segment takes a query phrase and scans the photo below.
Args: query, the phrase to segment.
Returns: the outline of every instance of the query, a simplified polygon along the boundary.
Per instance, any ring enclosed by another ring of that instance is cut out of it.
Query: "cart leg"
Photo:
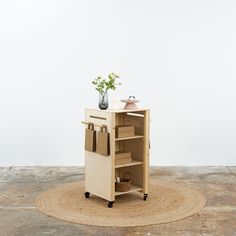
[[[109,201],[108,204],[108,208],[112,208],[113,206],[114,201]]]
[[[145,202],[148,196],[148,194],[144,194],[143,199]]]
[[[84,192],[85,198],[89,198],[90,194],[89,192],[85,192],[85,194]]]

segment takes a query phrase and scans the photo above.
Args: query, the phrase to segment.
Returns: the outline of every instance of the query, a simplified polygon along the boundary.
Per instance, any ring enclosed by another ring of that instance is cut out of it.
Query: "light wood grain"
[[[85,183],[85,191],[87,191],[109,201],[115,201],[115,196],[136,191],[146,193],[148,193],[149,173],[148,174],[149,166],[149,133],[150,135],[149,127],[150,115],[149,110],[144,109],[134,110],[107,110],[103,111],[96,109],[86,109],[85,122],[91,122],[97,125],[95,130],[100,130],[99,126],[106,125],[109,133],[110,133],[110,156],[104,156],[91,152],[85,152],[85,162],[86,166]],[[115,176],[123,177],[126,172],[131,172],[132,186],[130,191],[119,193],[115,192]],[[134,125],[135,127],[136,135],[131,137],[121,138],[119,139],[115,138],[115,127],[118,125]],[[115,151],[122,151],[131,152],[132,154],[133,161],[129,163],[119,165],[115,165]],[[133,112],[135,115],[126,114]]]
[[[143,182],[143,189],[144,193],[148,193],[149,179],[149,154],[150,136],[150,112],[148,109],[146,112],[145,110],[144,128],[144,134],[145,138],[144,139],[144,145],[143,154],[145,158],[144,157],[143,173],[144,171]]]
[[[100,155],[94,152],[89,152],[85,151],[85,172],[86,170],[85,179],[85,191],[96,195],[109,201],[113,201],[114,199],[113,186],[110,180],[114,179],[114,175],[112,165],[113,167],[113,160],[112,156],[114,151],[111,151],[111,156],[106,156]],[[99,111],[88,110],[86,112],[86,116],[85,118],[86,122],[91,122],[99,126],[103,125],[107,125],[107,129],[111,136],[111,139],[114,139],[113,135],[112,118],[112,114],[106,113]],[[106,120],[98,119],[92,117],[99,117],[106,118]],[[96,127],[97,132],[101,128]],[[111,149],[114,149],[111,144]]]

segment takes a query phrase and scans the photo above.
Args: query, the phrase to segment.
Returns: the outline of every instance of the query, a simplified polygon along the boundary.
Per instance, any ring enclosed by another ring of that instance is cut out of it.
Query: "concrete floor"
[[[202,192],[207,197],[207,203],[205,208],[199,213],[191,217],[175,222],[167,224],[128,228],[110,228],[79,225],[64,222],[44,215],[37,210],[34,205],[34,198],[40,193],[46,190],[64,183],[84,179],[84,169],[80,167],[11,167],[7,168],[0,168],[0,236],[7,236],[54,235],[58,236],[65,235],[71,236],[78,235],[93,235],[100,236],[112,235],[116,236],[123,235],[167,235],[173,236],[184,235],[188,236],[197,235],[215,235],[220,236],[224,235],[231,236],[236,235],[236,167],[153,167],[150,171],[151,178],[158,178],[162,180],[180,183],[184,183]]]

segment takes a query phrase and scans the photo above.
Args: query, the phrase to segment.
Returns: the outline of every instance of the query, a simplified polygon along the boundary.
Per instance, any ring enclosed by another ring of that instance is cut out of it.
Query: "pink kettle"
[[[129,98],[127,99],[123,99],[120,101],[126,103],[124,107],[124,109],[129,110],[133,110],[138,109],[137,105],[135,104],[140,101],[138,100],[137,99],[136,101],[135,96],[129,96]]]

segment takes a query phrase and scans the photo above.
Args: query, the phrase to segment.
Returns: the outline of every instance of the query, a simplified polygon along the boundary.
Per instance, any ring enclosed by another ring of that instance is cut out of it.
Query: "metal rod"
[[[88,125],[90,123],[94,124],[91,122],[87,122],[83,121],[80,123]],[[104,126],[102,125],[98,125],[95,124],[93,125],[101,128]]]
[[[144,117],[144,115],[143,114],[135,113],[129,113],[128,111],[127,115],[132,116],[140,117]]]

